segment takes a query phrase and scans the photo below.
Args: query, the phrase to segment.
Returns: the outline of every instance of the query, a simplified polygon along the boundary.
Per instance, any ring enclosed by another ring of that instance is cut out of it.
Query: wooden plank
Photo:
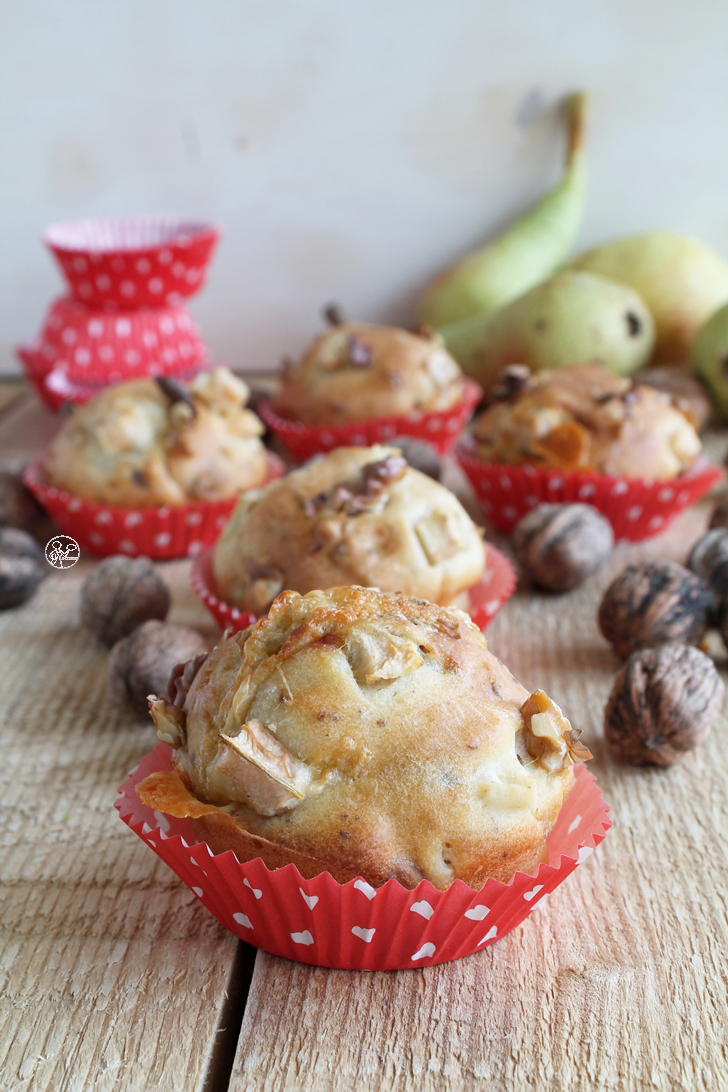
[[[619,663],[596,629],[595,613],[603,588],[631,560],[652,555],[683,561],[689,545],[706,526],[706,504],[683,516],[666,535],[647,544],[620,548],[603,571],[569,596],[552,597],[521,591],[488,630],[491,647],[530,689],[542,684],[584,731],[595,758],[592,767],[611,806],[615,825],[601,848],[516,931],[482,953],[457,963],[423,970],[375,974],[325,971],[262,955],[256,965],[230,1085],[231,1092],[276,1092],[313,1087],[319,1092],[436,1092],[475,1089],[589,1092],[606,1089],[672,1092],[676,1089],[717,1090],[728,1087],[725,1028],[728,1023],[728,916],[725,893],[728,858],[727,758],[728,722],[722,717],[709,742],[670,771],[631,769],[619,765],[608,755],[601,732],[602,709]]]
[[[79,587],[92,562],[81,562],[76,568],[51,575],[28,605],[0,614],[0,717],[0,852],[2,884],[0,911],[0,1085],[3,1089],[66,1092],[89,1088],[109,1090],[194,1089],[201,1087],[214,1042],[237,943],[179,881],[120,821],[113,805],[118,785],[155,742],[151,723],[118,713],[105,697],[106,650],[77,625]],[[186,562],[164,566],[165,575],[176,591],[173,621],[207,624],[206,614],[186,585]]]

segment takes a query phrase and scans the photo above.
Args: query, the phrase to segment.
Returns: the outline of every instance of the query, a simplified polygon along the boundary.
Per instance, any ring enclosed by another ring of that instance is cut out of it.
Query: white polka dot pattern
[[[441,892],[424,880],[412,891],[393,880],[378,890],[360,878],[341,885],[325,873],[305,880],[293,865],[270,872],[260,859],[240,863],[232,852],[215,856],[204,842],[199,843],[189,820],[159,814],[142,804],[134,788],[147,774],[171,768],[171,749],[160,743],[123,785],[116,802],[121,818],[182,880],[226,928],[247,941],[282,957],[322,966],[372,970],[417,967],[453,960],[481,950],[520,924],[534,906],[594,852],[609,828],[608,811],[594,778],[583,765],[577,766],[575,782],[548,842],[550,864],[542,864],[531,877],[518,872],[507,885],[489,879],[479,892],[458,883]]]

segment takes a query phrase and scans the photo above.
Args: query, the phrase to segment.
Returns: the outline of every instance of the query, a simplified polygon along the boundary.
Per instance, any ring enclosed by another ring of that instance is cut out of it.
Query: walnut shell
[[[207,644],[200,634],[187,627],[168,624],[155,620],[148,620],[138,627],[128,636],[116,643],[112,650],[108,666],[107,687],[111,700],[142,715],[148,711],[148,695],[165,695],[175,668],[207,651]]]
[[[701,580],[686,568],[671,561],[657,561],[628,566],[606,590],[599,609],[598,622],[601,631],[620,657],[625,658],[637,650],[676,642],[694,644],[700,641],[707,628],[709,611],[712,603],[711,595]]]
[[[616,677],[606,706],[604,724],[607,743],[622,759],[633,764],[651,764],[667,766],[677,762],[688,751],[707,739],[724,700],[725,686],[712,660],[694,647],[678,644],[639,651],[632,655]]]
[[[512,543],[515,554],[526,576],[534,583],[551,591],[561,592],[573,589],[599,568],[611,553],[614,545],[614,538],[611,524],[590,505],[578,504],[542,504],[522,518],[514,530]]]
[[[34,534],[38,532],[47,519],[45,513],[33,496],[25,487],[20,477],[8,471],[0,471],[0,526],[9,526]]]
[[[694,545],[688,559],[688,568],[700,578],[712,594],[711,622],[718,622],[722,604],[728,597],[728,531],[715,528],[705,533]]]
[[[438,452],[427,442],[409,437],[399,436],[388,442],[390,446],[398,448],[409,466],[437,481],[441,481],[443,470],[443,461]]]
[[[36,541],[25,531],[11,527],[1,527],[0,532],[0,609],[13,608],[28,600],[35,592],[42,581],[48,574],[44,554]]]
[[[152,619],[165,620],[170,604],[170,593],[151,561],[145,558],[130,559],[124,556],[113,556],[104,560],[94,569],[85,582],[81,594],[81,622],[109,647],[130,633],[143,622]]]

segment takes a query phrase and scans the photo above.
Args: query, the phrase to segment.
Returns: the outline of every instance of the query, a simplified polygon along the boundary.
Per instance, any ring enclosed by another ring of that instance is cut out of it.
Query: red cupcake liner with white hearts
[[[42,402],[53,412],[57,412],[61,404],[53,393],[46,390],[44,381],[50,370],[46,360],[39,354],[37,345],[21,345],[16,348],[16,354],[21,363],[25,376],[33,386]]]
[[[236,496],[218,501],[200,502],[177,507],[168,506],[133,509],[107,507],[91,502],[50,485],[45,481],[43,471],[44,462],[42,456],[26,466],[22,480],[61,531],[75,540],[83,550],[97,557],[123,554],[161,560],[196,556],[213,545],[230,516],[237,500]],[[272,453],[266,452],[268,467],[266,484],[285,473],[284,463]]]
[[[531,874],[517,872],[507,884],[491,879],[477,892],[458,880],[443,892],[424,880],[413,891],[392,880],[376,889],[360,878],[340,885],[327,873],[305,880],[292,864],[270,871],[260,858],[241,864],[231,850],[216,856],[205,842],[199,842],[190,821],[162,814],[142,804],[134,787],[149,774],[171,769],[171,748],[159,743],[122,785],[116,804],[122,819],[179,877],[225,928],[250,944],[287,959],[330,968],[380,970],[419,968],[462,958],[485,949],[519,925],[537,905],[593,853],[611,827],[606,803],[594,778],[582,763],[575,767],[575,781],[547,843],[548,861]]]
[[[36,347],[39,355],[48,364],[48,368],[62,370],[71,380],[82,383],[113,383],[144,376],[172,376],[198,369],[208,357],[208,350],[193,319],[185,309],[168,307],[111,313],[93,309],[71,298],[60,298],[51,305]]]
[[[43,240],[55,256],[75,298],[85,304],[111,311],[176,306],[200,290],[204,284],[213,249],[219,237],[219,230],[210,224],[167,216],[142,216],[121,218],[84,220],[52,224],[43,234]]]
[[[369,446],[379,443],[387,443],[399,436],[405,436],[428,442],[439,454],[447,454],[453,447],[469,420],[482,395],[480,386],[466,378],[463,382],[463,397],[457,405],[450,410],[380,418],[337,426],[319,426],[309,425],[282,417],[276,412],[273,400],[262,401],[256,411],[297,462],[304,462],[313,456],[343,446]]]
[[[488,543],[486,550],[486,568],[482,577],[468,592],[470,603],[467,609],[474,623],[483,631],[515,591],[517,580],[516,573],[507,558]],[[192,587],[222,629],[232,628],[235,632],[243,630],[257,621],[258,616],[241,610],[223,600],[217,593],[212,562],[212,550],[197,557],[192,566],[190,576]]]
[[[689,471],[674,479],[661,481],[570,471],[566,472],[523,466],[489,463],[477,457],[468,442],[459,444],[455,454],[471,483],[486,517],[499,530],[510,533],[523,516],[541,503],[589,503],[611,522],[616,541],[639,541],[662,532],[677,515],[705,495],[725,474],[721,468],[700,457]]]

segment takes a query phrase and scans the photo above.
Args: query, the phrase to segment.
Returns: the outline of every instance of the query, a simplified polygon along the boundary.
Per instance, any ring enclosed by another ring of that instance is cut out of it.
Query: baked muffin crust
[[[242,496],[213,550],[213,569],[218,593],[226,602],[253,613],[261,614],[284,587],[304,593],[314,589],[352,583],[415,595],[448,605],[481,578],[485,565],[485,548],[481,534],[456,497],[448,489],[407,465],[395,448],[380,446],[339,448],[255,492]]]
[[[219,643],[190,682],[151,704],[160,739],[173,744],[175,773],[154,774],[138,786],[139,797],[156,809],[190,817],[216,853],[232,847],[242,861],[260,856],[271,868],[292,862],[308,877],[327,869],[340,883],[360,875],[376,887],[394,877],[409,888],[425,878],[443,890],[457,878],[477,889],[490,876],[505,881],[518,869],[530,871],[544,858],[545,842],[573,781],[572,760],[587,755],[560,709],[540,690],[530,695],[488,650],[482,635],[463,612],[369,589],[343,587],[301,595],[288,591],[277,598],[267,619]]]
[[[244,406],[249,394],[246,384],[224,367],[201,373],[189,384],[145,378],[107,387],[66,419],[49,447],[45,464],[47,482],[92,502],[118,507],[177,506],[200,500],[219,500],[261,484],[267,473],[265,450],[260,439],[264,429],[258,418]]]
[[[299,363],[284,371],[275,405],[278,412],[286,417],[313,425],[326,426],[427,411],[447,410],[458,404],[464,395],[460,368],[437,336],[413,334],[403,329],[357,323],[342,323],[316,339]]]
[[[694,425],[668,394],[615,375],[596,363],[569,368],[532,374],[518,386],[501,385],[505,398],[495,401],[475,419],[472,430],[478,453],[485,461],[600,472],[612,475],[662,480],[673,478],[691,467],[702,447]]]

